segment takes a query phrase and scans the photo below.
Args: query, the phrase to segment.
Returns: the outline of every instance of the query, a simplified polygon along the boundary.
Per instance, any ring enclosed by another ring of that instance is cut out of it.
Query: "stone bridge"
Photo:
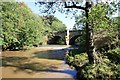
[[[66,31],[56,32],[53,36],[53,37],[48,39],[47,44],[57,44],[58,41],[61,40],[65,43],[63,44],[70,45],[74,45],[75,44],[75,40],[79,37],[81,36],[82,32],[82,30],[74,30],[70,31],[68,30]]]

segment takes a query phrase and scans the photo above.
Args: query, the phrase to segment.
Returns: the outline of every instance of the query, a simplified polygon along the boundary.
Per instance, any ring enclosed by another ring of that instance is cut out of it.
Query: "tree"
[[[32,13],[32,12],[24,3],[20,3],[16,2],[15,3],[11,2],[5,2],[7,3],[1,2],[0,5],[2,8],[1,12],[2,16],[2,22],[3,20],[2,27],[2,37],[3,41],[2,46],[3,44],[3,49],[8,49],[12,50],[17,49],[22,49],[26,46],[38,45],[41,41],[42,43],[42,35],[44,31],[43,29],[44,27],[42,23],[42,18],[41,17],[37,15]]]
[[[49,30],[49,32],[60,31],[65,31],[66,29],[65,23],[64,25],[62,22],[52,15],[48,16],[43,16],[44,25],[47,27],[48,27],[52,30]]]
[[[107,78],[108,75],[110,76],[108,78],[118,78],[119,76],[119,70],[113,70],[116,68],[113,65],[118,66],[119,66],[118,59],[117,59],[112,56],[117,54],[115,53],[119,53],[117,55],[119,58],[119,54],[120,52],[116,50],[118,49],[119,51],[119,46],[118,48],[115,46],[114,45],[117,41],[117,45],[120,45],[117,40],[116,37],[118,37],[119,33],[118,23],[118,19],[116,17],[116,19],[111,16],[112,14],[113,13],[117,11],[115,10],[119,8],[114,6],[114,5],[118,5],[117,3],[113,4],[115,3],[108,4],[104,3],[98,3],[92,7],[87,20],[90,25],[91,25],[93,33],[93,37],[95,49],[96,47],[96,42],[100,47],[102,44],[102,49],[103,49],[106,51],[98,50],[97,49],[97,53],[98,53],[100,62],[95,64],[85,65],[83,65],[86,60],[86,58],[81,55],[85,53],[82,53],[78,55],[78,53],[74,52],[69,53],[67,59],[68,64],[72,66],[78,71],[77,76],[80,79],[93,79],[91,78],[98,79],[96,78],[101,79]],[[77,25],[79,26],[84,25],[85,21],[86,23],[85,17],[84,17],[81,15],[80,14],[77,18]],[[114,54],[112,55],[108,54],[110,53]],[[106,55],[104,54],[107,54],[107,57],[105,57]],[[85,15],[84,13],[83,11],[83,15]],[[83,57],[84,59],[82,62]],[[111,8],[111,10],[108,9]],[[110,56],[111,58],[111,59],[109,58]],[[117,63],[114,62],[118,61],[117,62]],[[113,60],[114,59],[115,59],[117,60]],[[98,51],[100,51],[99,53]],[[110,59],[110,63],[109,61]],[[113,63],[111,62],[113,61]],[[112,65],[110,65],[111,63]],[[76,66],[77,64],[77,68]],[[97,67],[98,65],[98,69]],[[111,50],[112,49],[114,50]]]
[[[47,8],[43,11],[46,12],[50,13],[53,12],[54,13],[56,9],[55,7],[57,7],[58,10],[62,12],[66,12],[64,11],[68,12],[66,13],[71,12],[70,9],[74,10],[71,8],[81,9],[85,11],[86,15],[85,15],[87,20],[89,16],[88,15],[89,11],[92,6],[91,2],[87,1],[86,0],[85,7],[80,6],[80,3],[79,2],[75,2],[74,0],[73,1],[67,2],[37,2],[41,5],[43,5]],[[92,33],[93,34],[92,28],[88,21],[87,21],[86,22],[86,51],[89,59],[89,63],[91,64],[96,62],[97,58],[97,55],[95,55],[94,50],[93,37]],[[67,8],[65,11],[64,8]],[[73,12],[76,13],[76,11]]]
[[[1,2],[0,5],[2,8],[1,12],[2,18],[1,17],[2,21],[2,36],[1,36],[3,40],[3,41],[2,45],[3,43],[3,48],[6,48],[12,44],[12,43],[17,42],[17,39],[16,34],[13,33],[15,32],[14,29],[15,29],[14,24],[15,26],[18,19],[16,14],[11,12],[15,10],[14,6],[15,7],[19,6],[15,3],[8,3],[10,2],[6,3]]]
[[[44,18],[38,15],[33,13],[29,7],[22,2],[23,3],[15,2],[1,2],[0,5],[2,7],[0,15],[2,15],[2,28],[1,26],[0,31],[2,31],[1,37],[0,39],[0,43],[3,47],[3,49],[7,49],[11,50],[22,49],[26,47],[36,46],[44,42],[43,37],[44,39],[44,35],[49,35],[49,33],[45,30],[52,31],[59,30],[57,31],[65,30],[65,27],[63,23],[58,20],[58,19],[53,16],[51,17],[55,20],[53,20],[51,25],[45,25],[50,23],[48,22],[50,21],[43,21]],[[61,27],[62,26],[64,27]],[[4,43],[1,43],[2,42]]]
[[[45,31],[44,36],[46,36],[46,42],[42,44],[44,45],[48,44],[47,43],[48,38],[49,40],[53,40],[51,39],[53,38],[55,33],[61,31],[65,31],[66,29],[65,23],[64,25],[62,22],[52,15],[48,15],[50,16],[45,16],[41,17],[43,18],[44,25],[46,28],[46,33]],[[61,43],[59,42],[63,40],[59,40],[58,43]],[[49,45],[49,42],[48,43]]]
[[[119,33],[118,32],[118,24],[115,19],[115,22],[110,15],[112,14],[109,14],[110,10],[108,10],[112,5],[112,4],[110,5],[101,3],[99,4],[98,4],[92,8],[92,11],[90,15],[90,18],[89,22],[91,19],[91,24],[93,25],[94,35],[94,40],[95,42],[93,43],[97,44],[98,48],[100,47],[98,46],[102,46],[105,45],[103,46],[107,45],[109,50],[110,48],[111,50],[111,45],[114,46],[112,45],[116,43],[113,42],[117,42],[115,40]],[[116,11],[112,11],[112,13],[117,11],[115,10]],[[103,43],[103,44],[101,43],[102,41]],[[115,9],[117,8],[112,8]]]
[[[93,27],[92,23],[91,25],[89,21],[90,17],[89,19],[89,14],[91,11],[91,7],[93,6],[92,3],[94,2],[87,0],[86,1],[84,6],[81,6],[81,4],[82,0],[76,2],[76,0],[71,0],[73,1],[69,0],[71,1],[66,1],[62,0],[61,2],[57,1],[55,2],[37,2],[41,5],[39,6],[44,6],[42,7],[41,8],[45,7],[44,8],[44,10],[43,12],[46,13],[50,14],[51,13],[55,13],[56,11],[57,10],[63,13],[64,11],[67,15],[69,13],[73,13],[74,16],[76,12],[77,13],[79,12],[76,10],[76,9],[81,10],[85,11],[86,21],[85,19],[86,23],[86,28],[85,26],[86,34],[86,51],[89,58],[89,63],[91,63],[91,64],[96,62],[98,58],[96,54],[95,53],[95,49],[93,41],[93,28],[91,27]],[[101,0],[96,0],[96,3],[99,3],[100,1]],[[75,9],[72,8],[77,8]],[[42,10],[43,10],[43,9],[40,9]]]

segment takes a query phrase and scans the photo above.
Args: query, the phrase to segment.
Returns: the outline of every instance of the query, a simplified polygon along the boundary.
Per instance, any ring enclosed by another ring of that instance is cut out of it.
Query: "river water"
[[[68,67],[70,66],[65,63],[66,60],[65,58],[66,54],[70,51],[69,50],[77,49],[79,47],[74,47],[63,45],[49,45],[45,46],[41,46],[41,48],[53,48],[53,50],[42,51],[35,53],[35,57],[41,58],[52,59],[60,60],[64,60],[64,64],[63,62],[59,67],[60,68],[56,70],[63,71],[63,73],[69,74],[70,75],[74,78],[76,78],[76,72],[77,74],[76,70],[70,69],[72,68]]]
[[[13,51],[2,52],[4,53],[3,58],[4,61],[2,62],[9,63],[9,66],[8,63],[6,67],[6,65],[2,67],[3,77],[6,78],[22,78],[20,77],[27,78],[32,78],[30,77],[35,78],[75,78],[76,74],[76,71],[72,69],[66,64],[65,63],[65,56],[67,51],[73,49],[72,47],[64,45],[51,45],[47,46],[41,46],[36,49],[32,50],[24,51],[18,51],[14,52],[16,51],[11,52]],[[48,69],[44,71],[39,70],[39,66],[40,68],[40,69],[45,67]],[[28,72],[31,71],[29,72],[33,74],[30,74]],[[22,69],[21,71],[21,67],[22,65]],[[17,74],[16,72],[17,70]],[[28,71],[27,73],[26,72],[27,71]]]

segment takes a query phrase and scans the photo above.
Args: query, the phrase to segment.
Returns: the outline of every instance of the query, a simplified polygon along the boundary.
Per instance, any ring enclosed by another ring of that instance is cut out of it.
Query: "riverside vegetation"
[[[92,6],[91,13],[89,15],[89,20],[88,18],[89,23],[93,26],[94,37],[95,51],[96,55],[97,53],[98,59],[97,63],[93,64],[90,64],[88,58],[87,53],[86,55],[85,40],[85,34],[83,35],[82,36],[80,40],[79,40],[81,45],[80,46],[78,50],[75,50],[71,51],[66,55],[67,63],[68,64],[74,68],[78,71],[77,76],[78,79],[116,79],[120,78],[120,39],[119,41],[120,37],[118,23],[118,17],[114,18],[113,18],[107,14],[106,14],[109,10],[110,6],[109,8],[108,5],[101,3],[100,3],[93,7]],[[84,12],[83,14],[77,17],[76,20],[78,26],[85,23],[85,20],[83,16],[84,14],[85,16]],[[116,9],[115,6],[118,4],[113,4],[114,6],[114,9],[112,10]],[[75,29],[78,27],[74,26],[74,30]],[[83,30],[85,31],[85,29],[83,26]],[[110,12],[112,13],[114,11]]]
[[[22,2],[17,2],[11,1],[13,2],[1,2],[0,5],[1,9],[0,16],[1,14],[2,27],[0,27],[0,32],[2,33],[0,39],[0,45],[2,45],[2,49],[5,50],[16,50],[27,49],[33,46],[37,46],[41,44],[44,44],[45,39],[44,36],[52,36],[53,33],[57,31],[62,31],[66,30],[66,26],[59,20],[55,17],[51,15],[49,16],[40,16],[37,14],[33,13],[29,7],[25,4]]]
[[[93,6],[91,2],[86,2],[86,3],[83,7],[80,5],[82,1],[78,2],[73,1],[71,2],[38,2],[38,3],[42,9],[39,10],[43,10],[42,4],[45,8],[44,7],[44,11],[49,13],[53,13],[57,10],[63,13],[69,14],[70,12],[74,16],[76,20],[76,24],[73,29],[82,29],[83,33],[79,41],[80,45],[79,49],[77,50],[70,51],[66,56],[67,63],[71,66],[77,70],[77,78],[80,79],[113,79],[120,78],[120,29],[118,25],[119,23],[119,17],[114,17],[112,16],[119,8],[120,3],[118,2],[104,3],[95,1],[97,2]],[[64,30],[61,27],[62,24],[56,28],[57,22],[61,24],[57,19],[51,16],[47,17],[41,17],[35,14],[33,14],[31,10],[23,3],[0,3],[0,6],[2,6],[2,10],[1,13],[3,22],[2,26],[4,27],[0,29],[2,31],[3,31],[2,37],[0,40],[4,41],[2,45],[4,50],[8,49],[12,50],[17,49],[22,49],[27,46],[33,46],[42,43],[43,36],[47,35],[57,30]],[[72,9],[74,8],[81,9],[85,11],[79,11]],[[83,13],[79,15],[78,14],[79,12]],[[53,20],[57,20],[56,22]]]

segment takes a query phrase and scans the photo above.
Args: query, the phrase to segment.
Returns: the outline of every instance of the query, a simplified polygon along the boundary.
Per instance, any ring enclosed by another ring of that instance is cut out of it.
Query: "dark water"
[[[58,50],[51,50],[45,51],[41,51],[34,53],[36,55],[34,57],[42,58],[51,59],[64,60],[66,52],[66,50],[62,49]]]

